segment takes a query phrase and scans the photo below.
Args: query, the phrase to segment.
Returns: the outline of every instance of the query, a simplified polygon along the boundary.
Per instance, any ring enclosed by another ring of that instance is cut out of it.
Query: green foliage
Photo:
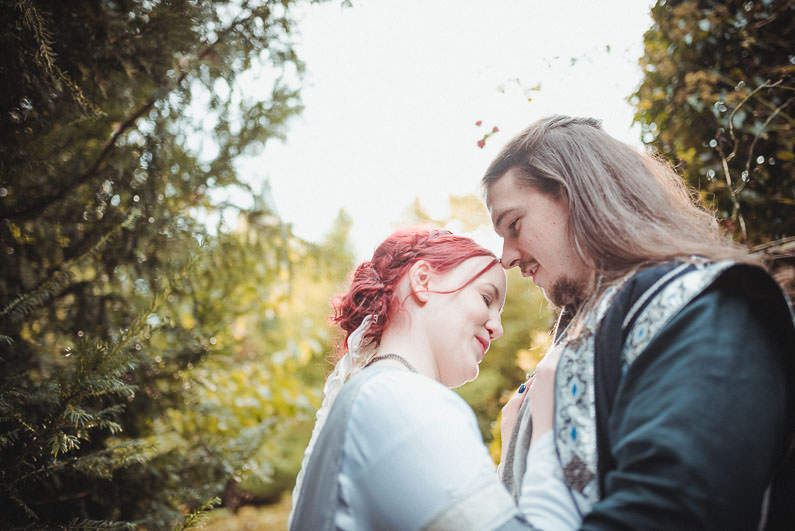
[[[292,2],[106,1],[18,0],[0,5],[0,73],[5,81],[0,96],[0,382],[0,527],[169,529],[249,477],[272,482],[283,455],[272,448],[284,431],[310,417],[317,381],[310,363],[331,350],[331,340],[324,322],[298,305],[328,298],[351,260],[345,246],[348,225],[339,225],[330,248],[302,243],[254,193],[250,207],[219,202],[216,191],[231,187],[250,192],[234,170],[235,157],[283,135],[289,118],[302,110],[298,93],[302,65],[292,49]],[[273,73],[271,86],[263,86],[257,100],[249,102],[235,85],[236,75],[255,63]],[[223,219],[238,219],[231,233]],[[211,229],[209,219],[223,220]]]
[[[220,499],[216,497],[203,504],[200,508],[194,511],[187,517],[183,523],[175,528],[174,531],[182,531],[197,528],[202,528],[209,518],[209,513],[213,508],[221,503]]]
[[[795,233],[795,218],[791,215],[795,200],[795,152],[792,110],[795,93],[792,76],[795,66],[792,45],[795,40],[795,7],[792,2],[768,0],[730,1],[658,0],[652,9],[653,26],[645,33],[645,53],[641,61],[645,78],[633,97],[637,111],[635,119],[642,124],[644,140],[677,164],[687,180],[722,217],[724,228],[740,240],[755,244]]]

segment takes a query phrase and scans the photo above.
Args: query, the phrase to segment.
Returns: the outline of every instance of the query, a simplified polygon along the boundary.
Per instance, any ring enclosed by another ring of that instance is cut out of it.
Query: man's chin
[[[542,288],[545,296],[550,303],[559,308],[566,306],[578,308],[587,297],[586,284],[567,277],[563,277],[554,282],[550,290],[548,291]]]
[[[555,302],[551,297],[550,293],[544,288],[537,286],[542,292],[542,293],[547,301],[552,305],[556,307],[560,306],[559,305],[555,303]]]

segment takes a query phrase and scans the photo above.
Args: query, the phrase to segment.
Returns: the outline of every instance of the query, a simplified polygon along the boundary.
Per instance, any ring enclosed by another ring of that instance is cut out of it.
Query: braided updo
[[[354,271],[350,289],[345,293],[336,297],[332,302],[334,310],[330,320],[346,331],[346,337],[340,348],[344,349],[350,335],[362,322],[367,315],[374,315],[375,319],[363,339],[379,343],[383,331],[389,323],[400,302],[393,294],[397,284],[414,263],[421,259],[427,261],[436,273],[446,273],[468,259],[481,256],[496,257],[493,253],[469,238],[456,235],[448,231],[423,228],[410,228],[396,231],[377,247],[371,260],[363,262]]]

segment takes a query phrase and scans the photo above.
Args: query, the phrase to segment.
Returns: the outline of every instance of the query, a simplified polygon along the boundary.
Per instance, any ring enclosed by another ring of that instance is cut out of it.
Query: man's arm
[[[785,343],[765,317],[766,301],[743,295],[732,285],[723,281],[701,295],[675,317],[630,368],[620,384],[608,426],[610,448],[616,460],[616,469],[606,475],[604,495],[583,521],[583,529],[754,529],[758,520],[762,496],[778,459],[783,454],[786,435],[792,429],[791,390],[785,360],[793,346]]]

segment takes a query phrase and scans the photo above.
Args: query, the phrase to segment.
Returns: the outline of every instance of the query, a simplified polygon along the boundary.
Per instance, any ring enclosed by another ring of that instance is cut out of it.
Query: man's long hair
[[[714,215],[703,207],[695,194],[691,194],[682,178],[664,161],[634,148],[608,135],[598,120],[555,115],[534,123],[511,140],[487,169],[482,181],[487,195],[489,184],[499,179],[510,170],[518,170],[519,183],[567,203],[569,211],[569,238],[581,259],[596,270],[607,283],[637,268],[674,259],[687,259],[693,255],[713,260],[731,259],[741,262],[758,263],[746,250],[722,234]]]

